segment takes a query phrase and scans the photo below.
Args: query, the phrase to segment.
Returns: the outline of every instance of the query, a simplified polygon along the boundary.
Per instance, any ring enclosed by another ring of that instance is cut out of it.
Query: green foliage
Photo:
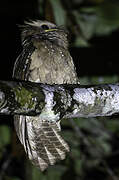
[[[99,6],[91,7],[85,7],[80,9],[81,17],[80,19],[80,14],[78,18],[78,19],[81,26],[82,30],[83,31],[86,38],[88,39],[95,35],[107,35],[119,27],[119,20],[118,22],[119,16],[119,3],[113,3],[107,2],[109,3],[105,3]]]
[[[74,158],[74,162],[77,164],[78,164],[78,173],[80,170],[80,168],[82,165],[86,167],[84,168],[90,168],[94,167],[100,163],[103,159],[104,157],[108,156],[111,152],[111,147],[109,143],[109,140],[111,140],[111,137],[107,130],[103,127],[102,122],[101,122],[94,118],[89,118],[87,119],[82,118],[73,120],[75,122],[72,127],[76,131],[73,131],[73,130],[67,133],[66,131],[64,134],[64,135],[67,141],[70,143],[72,156]],[[70,123],[68,122],[67,122],[68,124]]]
[[[55,21],[57,25],[65,25],[66,23],[66,12],[63,8],[60,0],[50,0],[51,5],[52,5],[55,18]]]
[[[104,84],[117,83],[118,81],[118,76],[117,75],[113,75],[111,76],[91,76],[89,77],[85,76],[81,78],[80,79],[80,83],[84,85],[85,85],[96,84],[94,85],[99,84]]]
[[[58,166],[56,165],[55,167],[51,167],[46,171],[48,172],[42,173],[39,171],[40,170],[34,167],[33,168],[33,180],[37,180],[38,176],[40,178],[38,179],[47,180],[60,180],[62,175],[64,172],[66,168],[65,167],[63,168],[62,166]]]
[[[119,28],[119,20],[118,22],[119,16],[119,3],[112,3],[108,1],[109,2],[102,3],[101,5],[89,7],[83,7],[78,10],[80,11],[73,11],[73,13],[75,17],[77,22],[81,29],[82,35],[79,34],[79,37],[76,37],[75,45],[77,46],[88,45],[86,42],[95,36],[108,35],[114,31],[115,30]]]
[[[86,4],[83,0],[78,2],[76,1],[69,2],[66,0],[63,2],[60,0],[49,0],[49,4],[50,3],[53,10],[54,17],[56,24],[65,26],[72,31],[72,35],[73,33],[75,38],[72,44],[72,46],[73,46],[79,47],[77,46],[84,47],[90,46],[89,40],[93,37],[98,36],[103,36],[111,34],[111,33],[119,28],[119,2],[117,1],[114,2],[110,0],[97,0],[99,1],[93,0],[88,0]],[[87,4],[88,2],[89,6]]]

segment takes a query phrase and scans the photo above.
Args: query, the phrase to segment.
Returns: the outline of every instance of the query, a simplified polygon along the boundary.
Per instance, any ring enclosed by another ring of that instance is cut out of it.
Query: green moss
[[[28,109],[31,108],[29,109],[33,108],[33,110],[36,104],[33,100],[34,99],[32,95],[32,92],[31,92],[27,90],[23,87],[19,88],[14,88],[13,90],[15,94],[16,98],[16,100],[20,105],[21,106],[25,108],[26,109]]]

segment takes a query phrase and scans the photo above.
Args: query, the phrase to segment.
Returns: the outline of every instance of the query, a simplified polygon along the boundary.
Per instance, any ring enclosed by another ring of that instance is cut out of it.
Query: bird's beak
[[[58,29],[49,29],[45,30],[45,32],[57,31],[56,30]]]

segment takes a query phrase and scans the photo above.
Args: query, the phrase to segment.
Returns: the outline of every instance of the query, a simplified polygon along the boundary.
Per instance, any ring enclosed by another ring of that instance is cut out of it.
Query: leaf
[[[119,3],[114,3],[106,2],[99,6],[84,8],[80,9],[80,16],[81,16],[80,20],[80,24],[84,34],[87,38],[88,39],[95,35],[107,35],[118,28],[119,26]]]
[[[66,23],[66,13],[62,6],[61,1],[59,0],[50,0],[51,3],[53,8],[55,19],[56,24],[59,25],[65,25]]]
[[[90,6],[84,7],[79,8],[79,11],[75,10],[72,11],[77,23],[79,26],[81,30],[82,34],[79,32],[78,36],[76,33],[76,39],[74,43],[75,46],[83,46],[81,47],[89,46],[88,40],[95,36],[109,35],[110,33],[119,28],[119,3],[117,3],[105,2],[100,5],[96,6]]]

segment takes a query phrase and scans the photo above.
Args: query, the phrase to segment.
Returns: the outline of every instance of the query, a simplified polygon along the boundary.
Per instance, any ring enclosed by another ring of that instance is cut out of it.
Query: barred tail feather
[[[35,125],[34,121],[34,117],[20,116],[20,118],[18,121],[16,118],[15,122],[15,126],[17,131],[17,134],[20,140],[23,145],[26,152],[29,158],[32,162],[33,164],[37,166],[43,171],[50,165],[54,165],[58,160],[62,160],[65,159],[66,153],[67,152],[69,152],[69,147],[68,145],[59,134],[60,129],[60,125],[59,122],[55,123],[50,123],[46,121],[41,121],[40,118],[37,117],[37,125]],[[35,119],[36,121],[36,116]]]

